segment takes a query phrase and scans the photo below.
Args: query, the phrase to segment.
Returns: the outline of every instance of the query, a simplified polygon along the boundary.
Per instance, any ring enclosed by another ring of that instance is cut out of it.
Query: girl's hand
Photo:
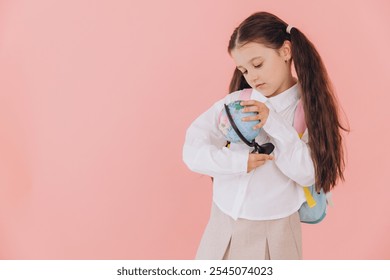
[[[258,129],[265,125],[269,115],[269,109],[265,104],[258,101],[252,100],[246,100],[248,101],[243,101],[239,104],[246,107],[243,109],[243,112],[257,112],[257,115],[242,118],[242,121],[254,121],[258,120],[261,122],[252,128],[254,129]]]
[[[254,169],[265,164],[267,160],[273,160],[275,156],[264,154],[250,153],[249,156],[248,160],[247,173],[248,173]]]

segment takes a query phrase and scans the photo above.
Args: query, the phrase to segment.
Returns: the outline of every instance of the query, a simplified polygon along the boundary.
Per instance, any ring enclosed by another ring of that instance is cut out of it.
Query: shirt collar
[[[265,103],[270,103],[276,112],[280,112],[282,111],[291,105],[295,102],[297,102],[300,96],[299,93],[299,87],[297,82],[296,84],[291,87],[283,92],[275,96],[268,98],[258,91],[254,89],[253,90],[251,98],[258,101]]]

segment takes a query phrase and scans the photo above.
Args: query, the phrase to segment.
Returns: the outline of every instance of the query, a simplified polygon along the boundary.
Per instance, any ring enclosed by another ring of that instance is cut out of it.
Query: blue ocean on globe
[[[230,113],[237,127],[243,136],[250,142],[256,138],[260,134],[260,129],[253,130],[254,126],[260,122],[258,120],[254,121],[242,121],[241,119],[245,117],[252,116],[258,114],[255,112],[244,112],[241,110],[245,107],[240,105],[243,100],[239,100],[227,104]],[[236,143],[241,140],[234,130],[229,121],[225,108],[224,107],[219,116],[218,126],[221,131],[225,137],[229,142]]]

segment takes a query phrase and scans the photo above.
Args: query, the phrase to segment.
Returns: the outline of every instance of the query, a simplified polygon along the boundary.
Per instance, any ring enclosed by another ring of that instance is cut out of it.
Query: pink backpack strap
[[[294,122],[294,127],[298,133],[301,138],[306,129],[305,115],[302,102],[299,100],[295,111]]]
[[[252,88],[248,88],[241,90],[239,97],[239,100],[249,100],[251,96],[252,90]]]

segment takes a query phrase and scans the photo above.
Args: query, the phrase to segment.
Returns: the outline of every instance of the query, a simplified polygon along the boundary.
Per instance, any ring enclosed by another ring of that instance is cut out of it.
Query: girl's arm
[[[219,131],[217,122],[219,114],[223,107],[224,99],[217,102],[209,109],[198,117],[190,126],[187,130],[183,150],[183,160],[190,170],[199,173],[214,177],[220,175],[245,174],[247,171],[247,167],[249,152],[245,150],[235,151],[225,147],[226,140],[220,131]]]
[[[301,140],[294,127],[287,123],[281,116],[271,109],[269,111],[269,115],[263,128],[272,138],[271,142],[275,145],[274,156],[275,154],[275,162],[279,169],[287,176],[302,186],[312,186],[315,182],[315,171],[308,143],[308,135],[306,130]]]

